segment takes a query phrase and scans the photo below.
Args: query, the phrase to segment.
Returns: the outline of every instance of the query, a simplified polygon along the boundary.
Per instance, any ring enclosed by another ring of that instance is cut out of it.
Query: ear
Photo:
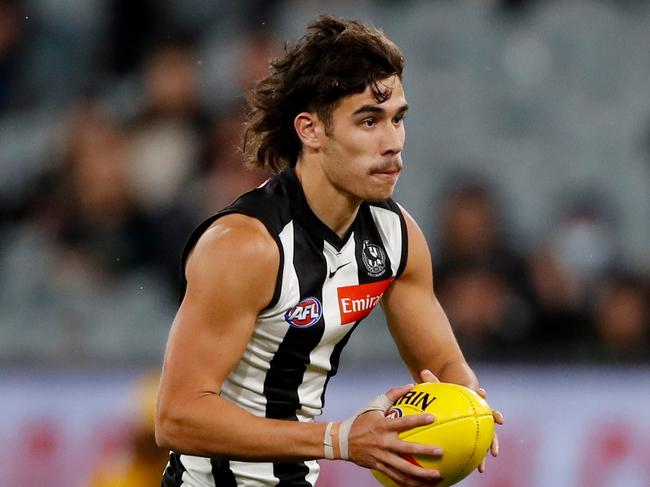
[[[321,147],[323,138],[325,134],[323,123],[316,114],[304,111],[298,114],[294,120],[294,128],[303,145],[309,149],[316,150]]]

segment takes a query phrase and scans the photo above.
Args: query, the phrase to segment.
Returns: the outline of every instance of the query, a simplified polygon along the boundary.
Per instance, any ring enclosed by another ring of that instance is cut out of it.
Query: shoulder
[[[222,262],[229,258],[236,258],[237,264],[244,264],[250,258],[258,264],[276,261],[279,255],[275,241],[264,224],[258,218],[238,213],[231,213],[221,217],[211,224],[198,240],[187,260],[187,267],[192,267],[197,259],[203,261],[217,259]]]
[[[405,231],[407,235],[408,257],[404,274],[408,276],[414,273],[431,271],[431,259],[429,247],[423,232],[417,222],[409,212],[403,206],[395,204],[399,207],[403,219]]]
[[[416,221],[413,217],[401,204],[394,202],[395,207],[398,209],[410,234],[416,231],[422,233],[420,228]]]
[[[263,223],[255,218],[240,214],[228,214],[221,217],[211,224],[200,237],[189,254],[184,269],[184,274],[187,285],[182,302],[204,303],[213,306],[221,302],[220,310],[230,308],[262,310],[273,300],[276,286],[276,279],[279,274],[280,254],[279,248]]]
[[[229,214],[221,217],[205,231],[188,257],[185,267],[188,293],[210,296],[217,294],[228,297],[232,301],[239,299],[248,299],[261,309],[272,302],[280,263],[280,252],[276,243],[263,223],[255,218],[240,214]]]

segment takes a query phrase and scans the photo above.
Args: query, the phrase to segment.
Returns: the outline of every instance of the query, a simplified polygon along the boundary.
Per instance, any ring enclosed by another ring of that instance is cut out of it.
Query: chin
[[[389,191],[377,192],[370,195],[367,195],[369,196],[363,199],[368,202],[377,203],[382,202],[387,200],[392,196],[394,192],[394,188]]]

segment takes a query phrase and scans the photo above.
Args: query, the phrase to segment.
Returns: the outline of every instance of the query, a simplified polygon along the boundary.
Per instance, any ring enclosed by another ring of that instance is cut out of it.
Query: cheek
[[[355,172],[365,172],[369,169],[376,157],[376,151],[377,143],[371,134],[361,131],[351,131],[348,137],[341,141],[339,147],[341,154],[341,159],[345,159]]]

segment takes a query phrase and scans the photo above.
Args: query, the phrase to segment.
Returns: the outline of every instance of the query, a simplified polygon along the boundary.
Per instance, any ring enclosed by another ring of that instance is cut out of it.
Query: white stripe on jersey
[[[298,393],[302,407],[299,412],[299,419],[303,421],[302,417],[309,418],[314,418],[322,413],[322,394],[329,372],[332,367],[330,361],[333,349],[336,345],[352,328],[352,324],[342,326],[340,316],[337,290],[339,286],[358,284],[358,269],[355,257],[355,240],[352,234],[340,252],[325,240],[323,251],[327,265],[328,278],[324,282],[322,289],[322,305],[325,330],[319,344],[310,354],[310,362],[307,366],[302,384],[298,387]],[[334,271],[333,277],[328,276]]]
[[[280,482],[274,475],[274,468],[273,463],[263,462],[248,462],[230,461],[230,470],[234,473],[237,480],[237,487],[274,487]],[[264,478],[264,481],[259,480]]]
[[[264,417],[266,412],[266,398],[264,394],[264,382],[272,359],[283,340],[288,330],[287,325],[283,318],[277,315],[290,307],[288,303],[298,304],[299,298],[299,291],[298,278],[293,264],[294,250],[294,235],[293,222],[289,222],[279,235],[283,247],[284,265],[282,272],[282,292],[276,306],[260,315],[257,320],[253,334],[242,357],[237,366],[225,380],[221,390],[222,396],[238,404],[256,416]]]
[[[188,455],[181,455],[180,458],[183,465],[186,469],[182,476],[183,484],[187,483],[189,485],[193,487],[214,487],[214,479],[212,473],[212,466],[209,458],[200,457]]]
[[[393,275],[395,276],[399,268],[402,254],[402,241],[401,224],[399,215],[392,211],[384,208],[370,205],[370,210],[379,232],[386,250],[390,258]]]

